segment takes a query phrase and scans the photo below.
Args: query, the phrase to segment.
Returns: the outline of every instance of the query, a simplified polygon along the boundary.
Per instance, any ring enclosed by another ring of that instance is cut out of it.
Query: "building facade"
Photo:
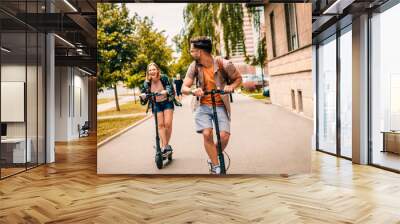
[[[272,103],[283,107],[294,112],[311,119],[313,118],[313,108],[314,102],[312,88],[312,47],[311,42],[312,38],[311,15],[312,4],[308,3],[266,3],[264,9],[266,30],[267,62],[267,68],[270,81],[270,94]]]

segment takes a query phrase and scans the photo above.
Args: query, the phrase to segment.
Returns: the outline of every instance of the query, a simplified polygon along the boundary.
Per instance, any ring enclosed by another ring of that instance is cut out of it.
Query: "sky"
[[[128,3],[126,5],[130,12],[130,15],[133,16],[135,12],[141,17],[147,16],[153,20],[154,26],[158,31],[164,30],[167,37],[167,42],[169,45],[173,45],[172,38],[177,34],[179,34],[184,25],[183,16],[183,10],[187,3]],[[175,53],[174,56],[178,56]],[[175,46],[173,48],[175,51]]]

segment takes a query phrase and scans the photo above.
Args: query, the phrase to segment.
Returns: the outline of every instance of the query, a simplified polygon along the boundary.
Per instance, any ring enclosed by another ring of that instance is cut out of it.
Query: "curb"
[[[122,130],[111,136],[107,138],[101,142],[98,143],[97,146],[98,149],[102,146],[111,141],[117,137],[118,137],[124,133],[135,127],[152,117],[152,115],[147,115],[142,119]]]

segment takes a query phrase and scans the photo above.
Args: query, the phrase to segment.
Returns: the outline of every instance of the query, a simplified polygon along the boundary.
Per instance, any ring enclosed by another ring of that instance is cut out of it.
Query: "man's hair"
[[[191,39],[190,42],[195,48],[202,49],[211,54],[212,50],[212,42],[210,38],[203,36],[199,36],[201,37],[196,37]]]

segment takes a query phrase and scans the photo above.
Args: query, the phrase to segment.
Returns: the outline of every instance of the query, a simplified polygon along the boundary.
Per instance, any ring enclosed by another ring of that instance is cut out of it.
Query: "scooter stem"
[[[217,91],[213,90],[209,93],[211,94],[213,113],[213,117],[215,125],[217,140],[217,144],[218,156],[220,164],[221,170],[221,174],[225,175],[226,173],[225,163],[223,154],[222,153],[222,146],[220,137],[220,133],[218,120],[216,108],[215,94],[216,92]]]
[[[158,119],[157,114],[155,110],[156,96],[157,95],[153,95],[151,96],[152,98],[152,109],[154,113],[153,114],[153,115],[155,119],[156,138],[156,147],[157,153],[161,153],[160,142],[158,127]]]

